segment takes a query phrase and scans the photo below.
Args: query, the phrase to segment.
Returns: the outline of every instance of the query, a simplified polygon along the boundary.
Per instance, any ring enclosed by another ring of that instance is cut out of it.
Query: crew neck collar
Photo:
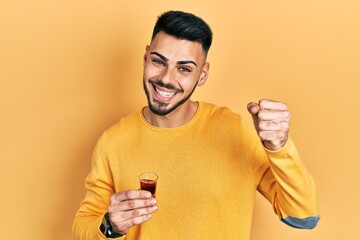
[[[159,127],[153,125],[148,122],[145,118],[143,112],[145,108],[144,106],[141,110],[140,112],[139,110],[139,115],[143,124],[148,128],[159,131],[172,131],[181,129],[185,129],[191,126],[199,117],[199,113],[201,110],[203,106],[202,102],[200,102],[196,101],[196,102],[198,106],[196,111],[192,118],[187,122],[180,126],[171,128]]]

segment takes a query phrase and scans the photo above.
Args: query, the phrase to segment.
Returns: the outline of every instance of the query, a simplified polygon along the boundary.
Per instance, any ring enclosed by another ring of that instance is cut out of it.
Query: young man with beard
[[[114,238],[131,240],[140,239],[152,240],[179,239],[249,239],[255,194],[256,189],[269,200],[280,220],[293,227],[310,229],[315,227],[319,219],[317,194],[313,180],[301,161],[293,143],[288,137],[290,114],[285,103],[268,100],[261,100],[257,103],[249,103],[248,109],[253,118],[257,135],[243,122],[242,117],[226,108],[207,103],[192,101],[190,97],[197,86],[201,86],[205,83],[209,73],[209,63],[205,60],[212,41],[212,33],[208,25],[201,19],[191,14],[177,11],[169,11],[160,16],[154,28],[152,39],[145,51],[143,83],[148,103],[142,110],[123,118],[101,136],[94,151],[91,170],[86,179],[86,195],[76,215],[73,227],[73,232],[76,239],[99,239]],[[146,171],[156,172],[160,178],[155,199],[150,192],[139,190],[137,176]]]

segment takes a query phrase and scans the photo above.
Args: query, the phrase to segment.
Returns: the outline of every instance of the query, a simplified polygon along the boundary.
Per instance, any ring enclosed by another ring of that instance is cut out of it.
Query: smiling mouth
[[[155,91],[161,96],[166,98],[170,98],[174,96],[176,93],[177,92],[172,92],[162,91],[156,87],[155,86]]]
[[[174,91],[176,90],[161,87],[154,84],[152,84],[153,87],[155,91],[154,90],[156,98],[163,101],[168,101],[172,99],[178,92],[179,91]]]

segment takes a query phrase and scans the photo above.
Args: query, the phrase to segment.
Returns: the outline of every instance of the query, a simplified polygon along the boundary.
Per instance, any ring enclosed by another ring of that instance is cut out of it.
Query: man
[[[242,118],[228,109],[219,107],[208,103],[191,101],[190,97],[197,86],[201,86],[205,83],[209,73],[209,63],[205,61],[212,41],[212,33],[208,25],[201,19],[191,14],[177,11],[169,11],[160,16],[154,28],[152,39],[144,54],[144,68],[143,83],[148,102],[147,106],[140,111],[123,118],[101,136],[94,152],[91,170],[86,180],[87,193],[76,215],[73,227],[73,232],[76,239],[103,239],[107,238],[156,240],[179,239],[249,239],[255,194],[256,189],[269,200],[280,219],[288,225],[298,228],[314,228],[319,220],[317,195],[313,181],[300,159],[293,143],[288,137],[290,115],[285,103],[267,100],[262,100],[258,103],[249,103],[248,109],[252,116],[257,135],[243,123]],[[155,199],[150,192],[139,190],[138,175],[150,171],[159,174],[159,181]]]

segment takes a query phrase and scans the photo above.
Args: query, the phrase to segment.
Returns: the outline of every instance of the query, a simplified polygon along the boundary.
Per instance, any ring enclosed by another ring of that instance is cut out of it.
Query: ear
[[[148,44],[145,49],[145,52],[143,58],[143,64],[145,64],[145,62],[146,62],[150,47]]]
[[[202,68],[201,71],[200,78],[197,85],[200,86],[204,85],[208,77],[209,73],[210,64],[207,61]]]

